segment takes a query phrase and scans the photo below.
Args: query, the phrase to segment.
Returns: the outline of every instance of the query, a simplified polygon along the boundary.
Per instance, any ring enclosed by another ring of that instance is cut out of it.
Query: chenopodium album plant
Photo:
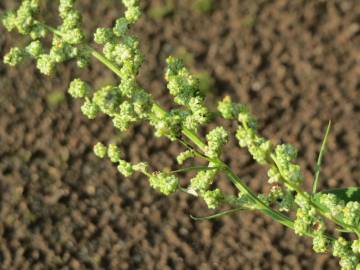
[[[2,23],[9,32],[16,29],[19,33],[30,37],[30,42],[25,48],[15,47],[4,57],[4,62],[13,66],[28,58],[34,59],[40,72],[46,75],[52,74],[57,64],[71,59],[75,60],[80,68],[86,67],[93,56],[118,76],[120,84],[103,86],[99,89],[94,89],[86,82],[76,77],[69,86],[69,95],[83,100],[82,111],[88,118],[93,119],[100,114],[105,114],[111,118],[115,127],[123,133],[132,125],[140,121],[148,121],[154,128],[156,137],[165,137],[183,144],[186,150],[177,156],[177,161],[180,166],[188,159],[199,158],[204,159],[208,166],[183,167],[175,171],[153,171],[146,162],[134,164],[124,160],[117,145],[98,143],[94,146],[94,153],[101,158],[108,157],[117,167],[120,173],[127,177],[136,172],[142,173],[148,178],[150,186],[166,195],[179,191],[201,198],[211,210],[225,205],[231,209],[205,218],[213,218],[238,211],[251,210],[259,211],[285,226],[294,230],[296,234],[312,238],[314,252],[330,252],[340,259],[341,270],[360,270],[359,256],[360,250],[360,217],[359,188],[336,189],[317,192],[317,185],[322,157],[330,124],[325,135],[316,167],[312,191],[306,191],[302,186],[304,180],[299,165],[294,162],[298,151],[290,144],[275,145],[258,133],[256,121],[246,106],[233,102],[228,96],[218,103],[216,115],[230,121],[236,121],[238,125],[236,136],[240,146],[247,148],[254,160],[268,168],[268,181],[272,189],[266,194],[255,194],[220,158],[223,146],[228,142],[229,132],[222,126],[215,127],[202,139],[196,130],[209,123],[211,113],[204,103],[204,97],[200,94],[198,82],[179,59],[168,57],[165,77],[168,89],[176,104],[175,108],[168,111],[164,110],[145,89],[138,84],[136,78],[143,61],[138,39],[129,33],[129,28],[142,16],[138,0],[123,0],[126,11],[124,16],[117,19],[113,28],[98,28],[94,34],[94,42],[102,46],[102,53],[89,45],[89,41],[81,27],[81,15],[74,5],[74,0],[59,0],[59,13],[63,23],[55,28],[39,20],[40,0],[23,0],[17,11],[9,11],[2,15]],[[220,172],[224,173],[238,191],[237,196],[227,194],[218,188],[214,188],[216,178]],[[192,171],[197,173],[189,182],[187,188],[180,185],[178,173]],[[49,35],[53,36],[51,48],[47,48],[41,40]],[[328,227],[328,221],[332,222],[336,228],[331,236]]]

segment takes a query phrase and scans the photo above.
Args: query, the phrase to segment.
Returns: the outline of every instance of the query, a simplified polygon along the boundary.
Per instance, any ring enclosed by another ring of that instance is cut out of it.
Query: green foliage
[[[62,23],[57,27],[52,27],[39,20],[39,0],[24,0],[16,11],[6,12],[2,17],[2,22],[5,28],[10,31],[15,30],[24,35],[30,36],[31,40],[24,48],[13,47],[4,58],[5,63],[14,66],[26,59],[34,59],[40,72],[47,75],[53,74],[58,63],[73,60],[82,68],[88,65],[92,57],[98,60],[118,76],[118,83],[111,83],[92,88],[79,78],[73,79],[67,92],[73,97],[82,100],[81,112],[90,119],[94,119],[100,114],[104,114],[111,119],[115,127],[121,132],[125,132],[136,123],[143,121],[149,122],[157,136],[180,142],[186,148],[176,157],[180,166],[186,161],[195,165],[173,171],[155,171],[145,162],[134,164],[122,158],[122,154],[118,145],[97,143],[94,147],[94,154],[100,158],[109,158],[123,176],[128,177],[135,173],[140,173],[147,177],[151,187],[167,196],[179,190],[193,196],[200,197],[210,209],[230,206],[231,210],[223,211],[210,217],[217,217],[243,210],[258,210],[278,222],[294,230],[296,234],[313,238],[314,252],[330,252],[340,258],[341,269],[359,270],[360,232],[360,188],[336,189],[315,193],[323,149],[318,160],[316,176],[312,193],[308,193],[303,186],[304,179],[299,165],[295,161],[298,152],[292,145],[286,144],[274,145],[259,133],[256,119],[245,105],[233,102],[228,96],[219,102],[216,111],[210,112],[205,103],[204,88],[201,84],[201,78],[193,75],[181,60],[172,56],[168,57],[165,78],[169,92],[176,105],[168,111],[162,108],[145,89],[140,86],[137,79],[144,58],[140,49],[139,40],[129,33],[130,26],[139,19],[141,12],[138,0],[122,0],[126,10],[124,16],[118,18],[112,28],[98,28],[93,35],[95,43],[103,46],[101,52],[91,47],[81,26],[81,13],[75,9],[74,0],[60,0],[59,12]],[[221,154],[229,138],[229,132],[222,126],[213,127],[203,138],[196,133],[199,129],[204,130],[210,119],[209,114],[232,121],[238,125],[236,136],[240,147],[246,148],[255,161],[267,167],[270,192],[257,194],[221,160]],[[216,185],[219,175],[225,175],[237,190],[238,196],[228,194]],[[329,234],[327,222],[334,222],[338,231],[355,234],[357,238],[351,241],[341,237],[337,239]],[[195,175],[187,182],[187,187],[181,187],[177,173],[196,171]],[[204,10],[209,10],[208,6],[212,1],[195,1]],[[43,40],[50,31],[52,39],[50,48]],[[199,159],[205,161],[207,165],[195,166]]]

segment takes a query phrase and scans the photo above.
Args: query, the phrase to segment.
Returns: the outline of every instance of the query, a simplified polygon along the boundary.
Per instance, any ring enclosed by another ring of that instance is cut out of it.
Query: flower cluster
[[[333,248],[333,252],[332,250],[333,255],[340,258],[340,265],[343,270],[356,270],[360,269],[359,259],[358,258],[352,250],[351,244],[345,239],[343,237],[339,237],[334,243]]]
[[[337,198],[336,195],[329,193],[325,193],[318,196],[320,202],[332,216],[336,217],[342,220],[347,225],[355,227],[359,227],[360,223],[360,203],[356,201],[350,201],[346,203],[344,201]]]
[[[24,48],[12,48],[8,54],[4,58],[4,62],[10,65],[14,66],[18,64],[26,58],[34,58],[37,62],[37,67],[41,73],[48,75],[52,74],[55,68],[55,64],[63,62],[72,59],[76,59],[79,67],[85,67],[89,61],[90,54],[86,47],[78,48],[85,42],[85,36],[80,27],[81,21],[80,13],[74,8],[74,0],[61,0],[59,7],[60,16],[64,23],[54,30],[57,34],[53,37],[51,49],[47,53],[40,40],[46,36],[48,32],[48,27],[38,21],[36,17],[39,10],[39,1],[33,0],[24,0],[16,12],[12,11],[5,13],[2,20],[5,27],[10,31],[16,28],[20,34],[30,35],[33,40]]]
[[[208,119],[208,110],[204,104],[204,97],[201,96],[199,86],[199,81],[195,77],[194,78],[186,68],[181,60],[173,57],[168,57],[167,62],[168,66],[166,71],[165,78],[168,83],[167,85],[171,95],[174,97],[174,102],[186,108],[181,114],[181,122],[183,127],[196,131],[199,126],[207,123]]]
[[[226,130],[222,127],[217,127],[209,132],[206,136],[208,143],[207,148],[205,154],[209,157],[214,158],[218,158],[220,154],[222,148],[227,142],[228,138],[228,134]]]

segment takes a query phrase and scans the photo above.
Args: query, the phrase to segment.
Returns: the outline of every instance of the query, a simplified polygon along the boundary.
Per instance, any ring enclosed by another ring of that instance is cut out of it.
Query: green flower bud
[[[274,183],[278,183],[281,177],[281,175],[280,175],[276,166],[272,166],[268,171],[267,174],[269,178],[268,182],[271,184]]]
[[[239,126],[236,135],[236,137],[239,142],[240,147],[247,147],[251,145],[256,135],[253,129],[247,129],[242,126]]]
[[[289,211],[293,209],[295,204],[294,203],[294,197],[291,191],[286,190],[285,192],[284,190],[284,194],[282,197],[280,202],[278,202],[278,207],[279,211],[289,212]]]
[[[80,79],[76,78],[78,79],[74,79],[71,83],[68,91],[71,96],[75,98],[82,98],[86,96],[89,93],[90,89],[89,85]]]
[[[282,170],[284,178],[290,182],[297,184],[298,184],[302,183],[304,179],[301,173],[301,169],[299,165],[295,164],[288,164],[287,168]]]
[[[96,117],[100,110],[98,106],[87,97],[86,96],[84,104],[81,107],[81,109],[82,113],[90,119],[94,119]]]
[[[360,240],[358,239],[356,240],[354,240],[351,246],[352,247],[352,251],[355,253],[360,254]]]
[[[130,80],[126,80],[122,81],[120,85],[119,86],[120,91],[122,95],[126,97],[131,98],[135,92],[136,92],[138,88],[135,79],[128,79]]]
[[[30,0],[27,0],[23,1],[16,14],[16,19],[15,23],[19,33],[26,35],[30,34],[30,33],[35,22],[33,16],[34,18],[34,12],[36,12],[35,6],[33,5],[32,4]]]
[[[42,73],[45,75],[50,75],[54,72],[55,66],[55,62],[52,57],[48,54],[42,54],[38,56],[37,61],[37,67],[40,71]]]
[[[179,183],[179,182],[178,178],[174,175],[163,172],[156,172],[151,175],[149,179],[150,186],[157,190],[166,195],[169,195],[177,190]]]
[[[68,30],[65,32],[64,32],[62,37],[64,41],[70,44],[75,45],[81,44],[84,41],[85,37],[84,33],[83,32],[80,28],[73,28],[75,29]]]
[[[128,29],[128,22],[126,18],[122,17],[118,19],[117,18],[115,25],[113,29],[113,33],[118,37],[123,37],[126,33]]]
[[[148,164],[145,162],[140,162],[140,163],[133,165],[133,170],[139,172],[144,173],[142,174],[147,174],[148,168]]]
[[[120,160],[119,163],[118,168],[117,166],[118,171],[126,177],[132,176],[131,175],[135,172],[134,171],[132,164],[123,160]]]
[[[107,28],[98,28],[95,33],[94,36],[94,41],[98,44],[105,44],[110,42],[110,43],[114,42],[115,37],[111,29]]]
[[[217,189],[209,191],[207,191],[202,195],[209,209],[213,209],[217,208],[222,201],[223,201],[224,197],[220,189],[217,188]]]
[[[360,203],[356,201],[351,201],[347,203],[343,210],[343,215],[344,215],[343,219],[346,224],[357,227],[359,226],[360,216]]]
[[[337,195],[331,194],[321,194],[319,199],[321,204],[325,205],[335,217],[337,215],[343,210],[341,209],[345,206],[341,203],[341,205],[336,196]]]
[[[322,234],[317,234],[313,239],[313,250],[317,253],[323,253],[327,251],[330,243],[328,239]]]
[[[13,30],[16,26],[16,21],[17,17],[15,12],[11,11],[7,11],[1,18],[2,23],[4,26],[9,32]]]
[[[80,26],[81,22],[81,14],[76,10],[72,9],[67,12],[65,17],[63,19],[63,23],[61,27],[61,31],[62,30],[65,32],[72,29],[77,28]]]
[[[125,17],[128,21],[130,23],[134,23],[140,18],[141,14],[141,12],[140,7],[136,6],[134,6],[127,9],[127,11],[125,13]]]
[[[187,159],[195,157],[195,152],[192,150],[187,150],[185,151],[180,153],[177,157],[177,161],[179,165],[182,165]]]
[[[74,0],[60,0],[59,9],[60,17],[64,19],[68,14],[72,10],[74,9]]]
[[[217,127],[208,133],[206,137],[208,141],[208,145],[205,154],[213,158],[219,157],[220,152],[222,147],[227,143],[228,139],[228,134],[226,130],[222,127]]]
[[[340,258],[340,263],[341,269],[346,270],[352,270],[356,268],[359,262],[358,258],[357,257],[353,252],[351,248],[350,243],[342,237],[340,237],[335,241],[333,245],[333,255]]]
[[[96,91],[93,98],[93,102],[99,107],[102,112],[108,115],[112,116],[118,113],[120,104],[122,100],[121,95],[121,94],[118,87],[112,86],[106,86],[99,89],[101,90]]]
[[[301,236],[305,235],[305,234],[311,230],[311,226],[314,222],[314,217],[316,216],[316,212],[314,208],[312,207],[308,207],[304,208],[299,208],[297,209],[296,218],[294,222],[294,229],[295,233]]]
[[[247,109],[245,106],[245,105],[234,103],[232,102],[230,97],[229,96],[225,96],[223,100],[218,103],[218,110],[225,119],[236,119],[234,118],[238,117],[239,113],[243,111],[247,111]]]
[[[134,109],[134,110],[139,117],[142,118],[148,117],[149,114],[152,108],[153,102],[151,95],[144,90],[139,88],[132,94],[132,101]]]
[[[248,128],[249,129],[256,130],[257,128],[257,122],[255,118],[250,114],[249,110],[245,107],[244,106],[240,112],[239,111],[238,117],[238,121],[244,125],[244,127]]]
[[[117,64],[122,65],[123,65],[125,61],[127,61],[133,57],[132,50],[132,49],[124,44],[120,44],[122,43],[115,45],[113,52],[113,56]]]
[[[114,126],[120,130],[121,131],[126,131],[132,123],[137,122],[138,118],[134,110],[134,108],[133,104],[127,101],[124,101],[120,106],[120,113],[115,115],[114,119],[113,120]]]
[[[107,42],[107,44],[106,42],[103,48],[103,52],[106,58],[111,59],[113,59],[115,47],[116,47],[116,44],[111,42]]]
[[[213,182],[215,177],[217,173],[217,171],[216,169],[212,169],[210,170],[206,170],[198,172],[197,175],[190,180],[191,181],[190,185],[190,189],[195,191],[196,192],[204,192],[209,189],[209,188]],[[214,166],[211,164],[209,164],[209,167]]]
[[[104,158],[106,155],[107,151],[107,147],[103,144],[99,142],[94,146],[93,150],[96,156],[100,158]]]
[[[15,66],[21,62],[26,58],[27,54],[25,50],[21,48],[15,47],[10,49],[9,53],[4,56],[4,63],[9,65],[11,66]]]
[[[109,144],[107,154],[112,163],[116,163],[120,162],[121,158],[121,154],[119,148],[114,144]]]
[[[32,41],[25,49],[27,53],[36,59],[42,54],[43,54],[43,50],[44,52],[41,42],[38,40],[34,41]]]
[[[38,23],[34,23],[31,29],[30,34],[31,38],[34,40],[38,39],[43,38],[47,35],[48,32],[46,28],[42,25]]]
[[[128,8],[136,6],[139,6],[139,0],[122,0],[122,1],[125,7],[126,6]]]
[[[290,161],[294,160],[297,156],[297,151],[295,147],[290,144],[281,144],[283,145],[278,145],[275,150],[275,154],[277,158],[277,159],[282,160]]]
[[[261,138],[257,136],[255,136],[255,138],[249,146],[248,149],[253,158],[260,164],[267,164],[268,162],[269,156],[272,150],[272,145],[270,141],[263,138]]]

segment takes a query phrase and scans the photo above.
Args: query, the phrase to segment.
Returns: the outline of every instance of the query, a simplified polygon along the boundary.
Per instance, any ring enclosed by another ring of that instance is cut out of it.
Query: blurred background
[[[51,78],[41,76],[32,62],[13,68],[0,64],[0,269],[250,269],[338,269],[337,260],[328,255],[316,255],[311,248],[311,241],[297,236],[289,230],[258,213],[241,213],[210,221],[195,222],[188,215],[210,215],[203,202],[182,194],[166,197],[149,188],[147,181],[139,175],[125,180],[109,161],[97,159],[92,152],[92,146],[98,141],[119,143],[127,159],[134,161],[147,160],[159,168],[167,167],[176,168],[174,157],[183,148],[167,140],[154,138],[152,129],[146,124],[136,125],[128,134],[120,134],[113,129],[111,121],[104,116],[90,122],[80,113],[81,103],[70,98],[66,91],[69,83],[76,75],[86,79],[96,87],[116,82],[116,78],[96,61],[87,70],[79,71],[72,62],[59,68]],[[139,78],[141,85],[148,90],[168,109],[172,104],[168,94],[163,77],[166,57],[171,54],[181,57],[200,80],[202,89],[208,96],[208,103],[213,106],[218,98],[229,95],[236,100],[247,104],[258,118],[262,132],[275,143],[288,142],[296,145],[308,189],[311,184],[315,161],[328,120],[333,122],[321,178],[321,188],[360,185],[360,6],[358,0],[161,0],[142,0],[144,15],[132,30],[141,40],[146,59]],[[124,12],[120,0],[77,0],[79,9],[83,11],[84,24],[90,35],[98,26],[109,26]],[[232,139],[223,157],[240,176],[256,191],[266,191],[266,169],[256,165],[244,150],[240,149]],[[0,58],[14,45],[24,44],[24,39],[14,33],[8,34],[2,26],[0,32]],[[56,3],[49,2],[43,18],[56,24]],[[1,0],[0,11],[18,6],[21,1]],[[218,184],[228,191],[233,190],[224,177],[220,177]],[[230,130],[235,131],[235,125],[223,123]]]

